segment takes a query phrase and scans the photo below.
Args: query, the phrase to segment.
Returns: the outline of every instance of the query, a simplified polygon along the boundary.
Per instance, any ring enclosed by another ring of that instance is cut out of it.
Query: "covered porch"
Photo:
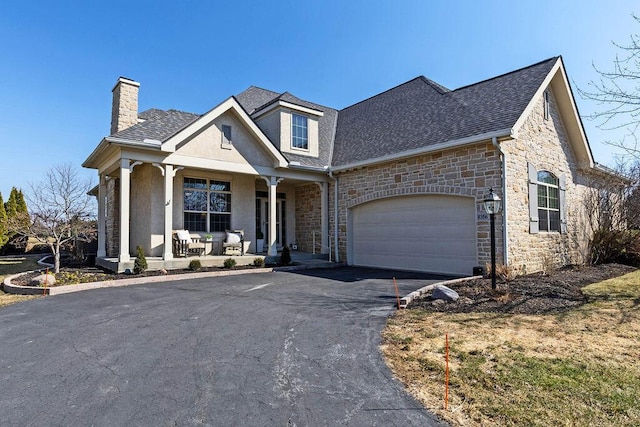
[[[330,251],[328,193],[328,184],[322,175],[300,173],[287,170],[279,171],[278,175],[262,175],[205,169],[128,159],[121,159],[118,164],[101,174],[98,189],[98,247],[96,264],[113,271],[121,272],[132,269],[137,245],[143,248],[150,269],[186,269],[192,259],[199,259],[203,267],[222,267],[226,258],[233,257],[239,266],[251,264],[259,256],[273,261],[284,246],[327,255]],[[177,230],[187,230],[194,239],[206,241],[204,250],[196,256],[180,257],[175,251],[174,243]],[[227,231],[243,230],[245,254],[226,252]],[[309,193],[309,186],[314,189],[313,204],[304,195]],[[305,245],[305,241],[313,241],[313,245]]]

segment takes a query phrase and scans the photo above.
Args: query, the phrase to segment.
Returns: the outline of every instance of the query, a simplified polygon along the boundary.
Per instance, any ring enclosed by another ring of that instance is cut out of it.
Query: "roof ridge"
[[[414,78],[403,83],[401,83],[391,88],[377,94],[371,96],[353,104],[346,107],[337,111],[343,111],[351,108],[357,105],[361,104],[381,95],[392,91],[402,86],[406,85],[420,79],[424,83],[428,84],[426,80],[429,80],[422,75]]]
[[[192,115],[199,116],[203,115],[201,114],[195,113],[182,110],[175,109],[171,108],[173,109],[164,110],[164,111],[169,112],[175,112]]]
[[[494,80],[513,74],[535,67],[547,62],[554,60],[556,61],[562,57],[560,56],[554,56],[530,65],[514,70],[495,76],[486,79],[454,89],[450,93],[456,92],[460,90],[485,83]]]

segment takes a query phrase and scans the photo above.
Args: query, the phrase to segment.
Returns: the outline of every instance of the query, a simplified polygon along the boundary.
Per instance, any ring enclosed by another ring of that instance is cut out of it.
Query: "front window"
[[[308,122],[307,117],[302,115],[292,114],[292,147],[295,148],[307,150],[308,148]]]
[[[230,182],[195,178],[185,178],[183,194],[184,196],[184,228],[190,231],[203,232],[213,232],[224,231],[231,228],[231,187]]]
[[[539,231],[560,231],[560,212],[559,189],[559,182],[557,177],[551,173],[546,171],[540,171],[537,175],[538,206],[539,226]]]

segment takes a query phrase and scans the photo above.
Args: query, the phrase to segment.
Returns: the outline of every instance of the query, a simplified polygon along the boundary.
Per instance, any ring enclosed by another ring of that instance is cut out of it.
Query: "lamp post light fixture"
[[[496,290],[496,267],[495,254],[496,250],[495,243],[495,215],[501,211],[502,205],[501,200],[498,195],[494,193],[492,188],[490,188],[488,196],[483,200],[484,207],[487,213],[490,217],[490,228],[491,250],[491,269],[492,289]]]

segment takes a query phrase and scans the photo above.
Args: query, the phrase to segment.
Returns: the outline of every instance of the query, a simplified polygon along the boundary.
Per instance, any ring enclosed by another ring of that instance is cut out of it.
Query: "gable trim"
[[[573,150],[579,160],[588,167],[593,168],[595,163],[581,119],[577,109],[571,88],[569,84],[561,57],[559,57],[556,62],[535,93],[513,127],[515,137],[533,111],[538,101],[549,87],[552,90],[563,124]]]
[[[280,100],[258,111],[252,115],[252,118],[256,119],[277,108],[282,107],[312,115],[320,117],[324,116],[324,112],[314,109],[307,107],[302,106],[284,101]]]
[[[490,141],[494,138],[513,137],[512,133],[512,129],[504,129],[500,130],[449,141],[442,143],[433,145],[391,154],[361,161],[346,164],[329,168],[334,172],[338,172],[387,162],[415,156],[444,150],[446,149],[455,148],[478,143],[485,141]]]
[[[274,160],[274,167],[286,167],[288,163],[285,157],[280,153],[266,136],[257,126],[233,96],[226,100],[178,132],[162,143],[160,147],[161,151],[171,153],[175,152],[177,146],[181,143],[210,125],[218,117],[230,110],[234,111],[238,116],[243,124],[249,129],[251,134],[260,142],[265,150],[271,155]]]

